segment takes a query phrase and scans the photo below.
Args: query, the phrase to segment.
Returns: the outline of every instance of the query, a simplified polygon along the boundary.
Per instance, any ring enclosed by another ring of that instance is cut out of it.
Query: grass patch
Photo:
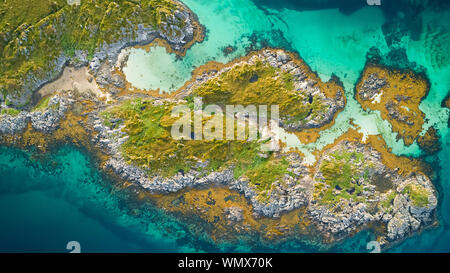
[[[37,111],[46,109],[48,107],[51,97],[52,96],[47,96],[43,98],[39,101],[39,102],[33,109],[33,111]]]
[[[309,116],[314,117],[325,113],[327,107],[318,96],[313,97],[311,103],[309,96],[294,90],[293,77],[290,73],[281,71],[281,69],[275,68],[258,60],[253,65],[247,64],[243,64],[235,66],[230,70],[221,74],[217,77],[209,80],[195,89],[192,95],[203,97],[204,104],[232,105],[268,105],[268,111],[271,105],[278,105],[280,109],[280,116],[286,118],[288,123],[297,122],[304,119]]]
[[[415,185],[409,184],[411,185],[407,185],[403,191],[403,193],[408,195],[411,199],[412,200],[414,205],[420,207],[425,207],[428,205],[429,201],[429,197],[430,193],[423,186],[419,185]]]
[[[391,191],[388,195],[386,199],[381,202],[381,206],[385,209],[387,209],[391,207],[395,198],[396,194],[397,195],[395,191],[393,191],[395,190]]]
[[[321,163],[320,170],[324,177],[323,182],[328,186],[327,188],[324,184],[315,186],[322,203],[335,203],[342,199],[351,199],[355,200],[360,198],[358,195],[363,191],[363,187],[359,180],[361,178],[365,179],[367,175],[366,171],[368,166],[365,162],[363,153],[353,152],[341,151],[330,154],[331,159],[325,160]],[[362,168],[357,166],[361,164]]]
[[[175,120],[171,117],[171,111],[174,105],[169,103],[165,103],[160,105],[153,105],[151,100],[134,99],[125,102],[121,105],[114,108],[106,112],[102,113],[105,125],[111,125],[111,119],[115,118],[119,118],[124,125],[124,130],[130,138],[122,145],[122,153],[129,162],[148,169],[150,174],[160,174],[164,176],[171,176],[182,170],[185,172],[189,171],[199,161],[208,162],[208,167],[203,171],[208,172],[220,169],[223,166],[229,166],[234,165],[243,167],[252,164],[259,150],[259,144],[255,142],[239,141],[213,140],[209,141],[203,140],[199,141],[195,140],[174,140],[171,135],[171,126]]]
[[[123,155],[127,162],[145,168],[150,176],[159,175],[170,177],[181,171],[185,173],[195,167],[199,161],[207,162],[207,166],[196,169],[205,175],[212,171],[216,171],[226,167],[234,168],[234,178],[237,179],[243,176],[247,177],[252,185],[256,186],[257,192],[266,198],[270,192],[272,183],[282,178],[287,171],[288,163],[286,159],[278,159],[269,153],[266,158],[260,156],[261,142],[217,140],[174,140],[171,135],[171,126],[175,120],[171,116],[171,110],[175,105],[171,103],[156,104],[152,101],[138,98],[126,101],[101,114],[105,125],[112,127],[119,122],[124,125],[123,131],[130,137],[121,147]]]
[[[1,115],[5,115],[16,116],[21,112],[19,110],[12,108],[5,108],[7,109],[2,109],[0,112]]]
[[[289,165],[286,159],[275,160],[266,160],[255,164],[247,170],[244,174],[250,181],[251,184],[255,185],[258,192],[265,194],[269,193],[271,189],[274,182],[282,179],[287,172],[287,169]]]

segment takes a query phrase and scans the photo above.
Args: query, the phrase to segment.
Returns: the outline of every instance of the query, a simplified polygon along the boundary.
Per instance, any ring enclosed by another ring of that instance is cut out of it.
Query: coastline
[[[76,117],[72,117],[70,113],[68,116],[71,121],[73,122],[66,125],[62,124],[59,129],[56,130],[56,135],[60,137],[55,140],[64,142],[65,137],[67,136],[66,134],[70,135],[70,132],[73,133],[77,130],[73,130],[73,126],[78,122]],[[297,213],[303,209],[298,208],[296,209],[290,210],[284,213],[282,213],[274,218],[270,218],[273,226],[273,223],[285,223],[283,229],[285,233],[290,234],[288,226],[286,220],[277,220],[278,218],[283,219],[287,217],[286,219],[290,219],[292,217],[289,215],[294,215],[299,214]],[[41,137],[29,133],[30,127],[28,124],[28,129],[24,136],[24,140],[22,146],[22,148],[26,146],[33,146],[37,145],[37,147],[43,147],[45,148],[41,150],[44,151],[46,146],[48,146],[43,143],[30,142],[30,140],[41,140],[45,138]],[[101,148],[97,147],[95,148],[90,148],[91,153],[95,154],[99,159],[99,166],[104,166],[109,156],[103,153],[108,150]],[[92,124],[92,121],[86,122],[88,118],[92,117],[92,115],[86,116],[82,113],[92,113],[92,110],[96,108],[95,104],[98,103],[102,104],[105,102],[98,101],[95,103],[91,100],[89,101],[84,101],[88,104],[85,111],[78,113],[82,116],[84,115],[84,119],[85,125],[89,124]],[[279,231],[275,232],[279,228],[275,228],[275,230],[270,230],[266,231],[266,235],[270,238],[278,238],[282,241],[284,237],[284,239],[289,238],[290,235],[283,234],[284,233]],[[186,190],[180,191],[187,193],[191,191],[210,192],[209,186],[199,186],[201,188],[195,187],[190,190]],[[88,143],[95,138],[95,130],[92,125],[91,125],[89,131],[92,133],[85,132],[86,137],[83,139],[90,139]],[[335,243],[342,240],[347,237],[346,236],[337,239],[333,239],[333,237],[328,237],[328,239],[325,239],[326,244],[330,247]],[[334,144],[331,144],[321,150],[321,153],[326,150],[334,146],[345,138],[347,138],[346,133],[345,136],[341,136],[338,140],[336,140]],[[298,218],[294,218],[298,220],[293,220],[289,225],[294,226],[299,223]],[[362,139],[361,134],[353,131],[354,136],[356,136],[356,139]],[[392,157],[396,158],[400,158],[400,157],[390,154],[386,148],[385,154],[389,155],[392,160]],[[161,195],[154,195],[153,198],[158,204],[158,198],[161,199]],[[410,163],[404,163],[408,165],[403,168],[411,172]],[[125,180],[127,182],[123,182],[123,185],[129,186],[135,184],[129,182]],[[169,194],[166,198],[170,199],[170,196],[177,196],[178,192],[177,193]],[[83,132],[78,132],[74,135],[79,136],[83,135]],[[376,136],[369,136],[369,142],[372,142],[371,139]],[[399,166],[398,164],[394,164],[392,167],[398,168]],[[160,208],[167,209],[163,204]],[[70,130],[64,131],[65,128],[70,128]],[[250,220],[255,223],[259,220]],[[359,228],[353,232],[358,233]],[[384,162],[392,162],[390,159]],[[305,223],[305,229],[309,225]],[[98,109],[93,111],[98,113]],[[80,145],[83,146],[87,141]],[[418,166],[418,164],[413,164],[414,166]],[[312,236],[317,239],[316,235]],[[87,94],[79,94],[83,96]],[[57,130],[61,129],[61,133]],[[213,188],[218,187],[213,185]],[[12,141],[18,141],[17,140],[9,140]],[[379,142],[383,140],[378,139]],[[405,158],[406,162],[409,160]],[[400,169],[402,171],[402,165]],[[382,142],[380,145],[383,146]],[[293,235],[290,236],[296,236],[295,234]],[[94,107],[90,109],[89,107]],[[362,228],[362,230],[366,228]],[[108,174],[111,175],[111,173]],[[323,236],[323,234],[320,235]],[[411,235],[406,235],[409,236]]]

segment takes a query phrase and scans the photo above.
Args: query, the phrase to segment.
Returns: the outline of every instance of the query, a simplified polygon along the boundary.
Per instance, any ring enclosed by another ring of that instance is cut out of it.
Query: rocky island
[[[391,123],[393,131],[398,133],[397,137],[403,139],[406,145],[411,145],[417,138],[422,130],[425,115],[419,108],[420,101],[427,95],[429,88],[429,84],[425,78],[421,75],[417,75],[410,71],[390,70],[380,66],[368,64],[365,69],[357,86],[355,96],[364,109],[376,110],[380,111],[382,118],[387,120]]]
[[[307,162],[303,153],[296,148],[286,149],[287,143],[279,142],[280,149],[273,151],[261,150],[261,143],[267,140],[174,140],[170,133],[174,120],[171,113],[175,106],[184,105],[194,111],[194,97],[201,97],[205,104],[229,105],[278,105],[280,112],[279,128],[298,138],[303,144],[314,143],[323,131],[331,127],[346,104],[344,88],[336,77],[324,83],[299,56],[282,49],[267,48],[252,52],[227,64],[210,62],[196,69],[191,80],[178,90],[170,94],[137,91],[126,81],[122,69],[127,57],[123,49],[155,43],[162,44],[180,56],[194,43],[203,40],[203,29],[193,13],[178,1],[148,1],[139,4],[123,1],[83,1],[80,6],[69,6],[56,1],[49,4],[47,10],[33,24],[17,25],[8,24],[1,33],[2,64],[0,83],[0,139],[2,144],[47,151],[62,143],[72,143],[89,150],[96,159],[99,167],[125,187],[132,187],[136,199],[150,203],[182,219],[192,233],[216,242],[235,242],[239,240],[261,240],[272,243],[293,239],[328,246],[347,238],[362,230],[372,230],[380,244],[386,247],[437,223],[435,215],[438,199],[427,165],[419,160],[392,154],[382,137],[373,135],[365,137],[354,128],[347,131],[330,144],[314,153],[315,163]],[[391,123],[393,131],[409,145],[419,138],[425,118],[418,106],[428,90],[428,83],[422,76],[367,64],[354,95],[364,109],[379,110],[382,117]],[[86,70],[80,77],[92,84],[72,85],[61,90],[56,83],[65,69]],[[435,133],[430,129],[430,138]]]

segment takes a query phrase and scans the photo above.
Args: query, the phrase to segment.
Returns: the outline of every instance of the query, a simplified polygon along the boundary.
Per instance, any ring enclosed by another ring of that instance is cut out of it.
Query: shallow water
[[[334,3],[329,10],[326,6],[302,7],[294,1],[279,1],[277,6],[266,7],[267,1],[233,0],[221,1],[187,0],[182,1],[193,10],[207,30],[205,42],[193,46],[181,60],[161,47],[155,47],[148,53],[140,49],[131,49],[128,65],[124,70],[128,80],[139,89],[160,89],[167,92],[175,90],[189,80],[193,69],[211,60],[225,62],[246,54],[247,50],[266,46],[281,47],[297,52],[323,80],[328,80],[334,72],[344,84],[348,102],[344,111],[338,115],[335,126],[322,132],[318,142],[308,145],[292,142],[306,153],[311,150],[325,146],[349,128],[349,121],[351,117],[364,134],[381,134],[395,153],[417,156],[421,153],[417,144],[406,148],[402,141],[397,141],[388,123],[382,120],[376,112],[366,113],[353,98],[353,88],[364,66],[369,48],[376,46],[384,56],[392,49],[405,48],[408,60],[424,67],[431,84],[430,93],[420,106],[428,118],[423,131],[432,125],[439,129],[443,149],[438,155],[427,159],[434,165],[438,178],[435,183],[440,194],[438,215],[440,226],[413,237],[390,250],[394,252],[435,252],[450,251],[450,201],[447,196],[450,191],[450,139],[447,126],[448,110],[441,108],[441,102],[448,92],[450,73],[448,45],[450,41],[449,11],[441,9],[436,13],[426,10],[422,15],[422,32],[414,38],[411,34],[405,34],[398,43],[388,43],[382,27],[385,22],[402,13],[390,14],[388,19],[379,8],[365,6],[361,9],[347,6],[343,14]],[[65,246],[68,241],[79,240],[83,251],[128,251],[132,252],[217,251],[316,251],[312,248],[294,243],[288,246],[272,249],[261,246],[248,247],[244,244],[238,249],[211,245],[189,235],[180,223],[160,211],[148,206],[128,204],[127,197],[113,191],[108,180],[91,165],[89,157],[72,147],[64,147],[41,162],[32,158],[32,154],[9,148],[0,148],[0,217],[4,220],[0,226],[0,251],[44,251],[67,252]],[[365,231],[331,250],[345,252],[364,252],[371,235]],[[236,50],[226,57],[223,53],[225,46],[233,46]],[[175,235],[168,235],[163,231],[168,227],[176,230]],[[139,213],[131,213],[131,207],[137,208]]]

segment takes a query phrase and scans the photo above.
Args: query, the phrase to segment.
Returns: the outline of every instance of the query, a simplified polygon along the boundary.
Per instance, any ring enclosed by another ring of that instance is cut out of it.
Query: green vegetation
[[[254,168],[249,168],[244,174],[250,181],[250,183],[256,186],[258,192],[262,193],[262,197],[267,197],[267,194],[271,191],[272,183],[283,178],[283,177],[287,172],[288,165],[288,161],[284,159],[279,160],[267,160],[259,164],[255,164]]]
[[[80,6],[68,5],[66,0],[4,0],[0,4],[0,92],[7,94],[11,92],[20,92],[24,81],[30,74],[40,77],[51,71],[57,58],[63,53],[70,57],[74,56],[76,50],[87,50],[91,58],[95,49],[106,42],[110,43],[126,37],[133,37],[136,33],[138,23],[158,29],[176,7],[175,3],[170,0],[144,0],[140,1],[124,0],[109,1],[103,0],[82,0]],[[180,19],[179,24],[183,24]],[[121,30],[126,29],[126,33]]]
[[[20,112],[19,110],[12,108],[7,108],[5,109],[1,109],[0,114],[2,115],[7,114],[5,115],[15,116],[19,114]]]
[[[55,110],[59,108],[60,104],[58,103],[60,102],[49,105],[50,101],[52,97],[53,96],[49,95],[42,98],[32,110],[33,111],[44,111],[50,108],[51,109]]]
[[[321,163],[320,170],[324,177],[323,182],[329,187],[325,188],[324,184],[317,184],[316,189],[319,193],[320,198],[322,203],[336,203],[341,199],[350,199],[357,200],[359,196],[358,196],[363,190],[362,183],[359,182],[360,179],[364,180],[368,179],[367,170],[370,165],[365,162],[363,153],[353,152],[341,151],[330,154],[331,159],[325,160]]]
[[[194,90],[193,95],[203,97],[204,104],[234,105],[268,105],[270,111],[270,105],[279,105],[281,117],[289,117],[288,122],[295,122],[303,120],[309,116],[314,118],[319,115],[323,115],[327,107],[318,96],[311,98],[305,94],[294,90],[292,74],[273,67],[258,60],[254,65],[244,64],[235,66],[230,70],[221,74],[216,78],[212,78]]]
[[[390,208],[393,203],[393,199],[394,200],[396,195],[397,195],[395,191],[396,190],[392,190],[387,196],[387,198],[383,201],[381,202],[381,206],[385,209],[386,209]]]
[[[414,205],[420,207],[424,207],[428,205],[429,201],[429,195],[430,195],[429,191],[424,188],[423,186],[416,184],[409,184],[411,185],[407,185],[403,191],[403,194],[407,194],[411,199],[412,200]]]
[[[50,100],[51,98],[51,96],[47,96],[43,98],[42,98],[39,103],[35,106],[33,110],[36,111],[43,110],[47,108]]]
[[[255,185],[258,192],[265,196],[270,192],[272,183],[281,178],[287,171],[288,164],[286,160],[277,159],[269,153],[266,158],[259,156],[261,143],[244,141],[210,140],[174,140],[171,134],[171,125],[175,122],[176,118],[171,117],[171,111],[175,104],[170,103],[158,104],[151,100],[137,99],[131,99],[101,114],[105,125],[111,128],[118,128],[116,124],[124,124],[123,130],[130,137],[122,146],[122,153],[127,162],[146,168],[149,175],[157,174],[166,177],[170,177],[181,171],[186,172],[194,168],[199,161],[208,162],[207,166],[196,170],[205,175],[212,171],[220,170],[225,167],[234,167],[234,175],[236,179],[242,176],[248,177],[251,184]]]

